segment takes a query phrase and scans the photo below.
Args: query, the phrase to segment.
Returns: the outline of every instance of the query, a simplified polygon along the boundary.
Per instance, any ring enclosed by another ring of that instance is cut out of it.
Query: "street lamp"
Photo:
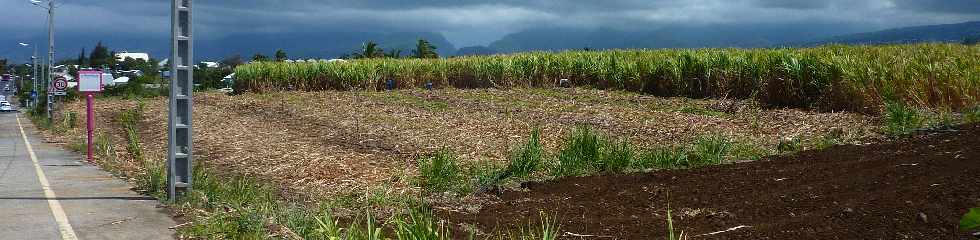
[[[36,91],[37,87],[37,78],[38,74],[37,63],[37,49],[36,45],[29,44],[25,43],[19,43],[19,45],[23,47],[27,47],[32,46],[34,50],[31,59],[31,65],[33,69],[31,77],[33,86],[32,87],[32,91],[30,103],[28,106],[32,106],[38,100],[36,99],[37,95]]]
[[[53,79],[54,74],[51,68],[54,66],[54,59],[55,55],[54,44],[54,11],[56,8],[55,4],[56,0],[47,0],[47,6],[44,6],[40,0],[30,0],[30,3],[34,5],[42,8],[48,11],[48,41],[49,45],[47,75],[46,85],[51,83]],[[46,107],[47,117],[50,121],[52,117],[52,109],[54,100],[53,95],[47,92],[47,103]]]

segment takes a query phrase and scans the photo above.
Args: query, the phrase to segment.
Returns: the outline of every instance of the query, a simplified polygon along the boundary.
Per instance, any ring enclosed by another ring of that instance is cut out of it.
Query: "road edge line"
[[[44,192],[44,194],[56,222],[57,222],[59,231],[63,240],[77,240],[78,238],[69,222],[68,218],[49,183],[40,165],[36,155],[22,126],[19,114],[15,116],[20,132],[26,146],[26,148],[32,161],[40,183]]]

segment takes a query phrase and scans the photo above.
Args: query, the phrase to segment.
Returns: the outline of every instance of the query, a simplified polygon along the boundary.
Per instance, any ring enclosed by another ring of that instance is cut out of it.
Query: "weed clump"
[[[600,151],[604,140],[587,127],[579,127],[571,134],[564,147],[560,152],[557,159],[557,164],[553,170],[553,175],[558,176],[565,176],[580,175],[588,173],[597,167],[602,165],[600,159],[601,155]]]
[[[913,108],[901,103],[887,103],[885,109],[885,132],[890,135],[896,136],[909,134],[921,127],[924,121],[919,112]]]
[[[419,164],[420,180],[420,185],[429,192],[445,192],[451,190],[460,190],[455,188],[459,187],[462,179],[461,172],[456,155],[449,150],[444,148],[436,153],[432,156],[421,160]]]

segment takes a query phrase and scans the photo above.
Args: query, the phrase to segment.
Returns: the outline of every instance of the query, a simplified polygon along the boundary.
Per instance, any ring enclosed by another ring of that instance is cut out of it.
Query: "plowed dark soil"
[[[499,200],[485,206],[476,214],[449,214],[452,220],[476,225],[484,232],[511,232],[539,221],[542,212],[558,219],[563,239],[665,239],[668,192],[675,228],[694,239],[969,239],[969,234],[956,229],[959,219],[969,208],[980,206],[980,125],[961,126],[956,130],[925,133],[892,142],[862,146],[839,146],[824,150],[803,152],[790,156],[774,157],[761,161],[688,170],[662,171],[632,175],[581,177],[561,179],[549,182],[525,184],[526,189],[502,193]],[[739,226],[747,226],[736,230],[706,235]]]

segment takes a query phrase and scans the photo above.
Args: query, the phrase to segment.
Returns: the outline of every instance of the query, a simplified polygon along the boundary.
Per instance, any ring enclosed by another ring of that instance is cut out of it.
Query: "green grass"
[[[456,155],[448,149],[444,148],[431,156],[420,160],[419,165],[419,174],[420,186],[428,192],[433,193],[437,193],[449,191],[465,192],[467,190],[460,187],[466,185],[462,170],[459,165],[459,161]]]
[[[910,134],[916,130],[922,128],[924,121],[923,117],[918,110],[901,103],[887,103],[885,109],[885,133],[890,135],[897,136],[906,135]]]
[[[964,112],[963,121],[969,123],[980,123],[980,105],[978,105],[972,108],[971,108]]]
[[[603,164],[601,153],[605,140],[600,136],[592,131],[589,127],[577,127],[566,141],[565,145],[560,151],[558,155],[556,164],[552,171],[554,176],[572,176],[590,173]]]
[[[720,136],[709,136],[707,137],[702,137],[697,140],[691,149],[689,156],[692,166],[694,167],[710,165],[715,165],[723,163],[727,154],[729,153],[732,147],[732,142]]]
[[[781,139],[777,146],[777,150],[780,154],[791,153],[795,153],[801,151],[803,151],[805,147],[802,139],[797,137],[795,138],[787,138]]]
[[[974,208],[969,210],[969,212],[963,216],[959,224],[961,230],[967,230],[980,229],[980,208]]]
[[[716,111],[710,110],[703,107],[697,106],[687,106],[677,110],[677,112],[706,116],[713,117],[723,117],[728,115],[727,113]]]
[[[696,98],[714,97],[719,98],[754,99],[773,106],[862,111],[879,109],[885,101],[898,101],[914,107],[946,108],[958,110],[977,104],[980,96],[980,58],[975,57],[980,47],[955,44],[913,44],[909,45],[859,46],[834,45],[811,48],[787,49],[686,49],[535,52],[490,56],[476,56],[441,59],[374,59],[356,60],[346,63],[288,63],[262,62],[243,65],[236,69],[236,90],[258,92],[285,90],[290,85],[306,91],[362,89],[382,89],[385,80],[394,79],[400,87],[419,88],[431,81],[438,87],[474,88],[553,87],[557,79],[570,79],[574,85],[606,89],[616,89],[662,96],[682,96]]]

